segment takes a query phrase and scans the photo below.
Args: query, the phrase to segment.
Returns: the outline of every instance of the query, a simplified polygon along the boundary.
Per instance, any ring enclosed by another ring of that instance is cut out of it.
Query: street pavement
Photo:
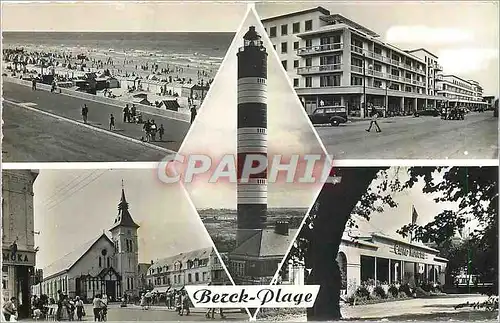
[[[164,151],[149,147],[144,144],[113,136],[104,132],[77,125],[70,122],[35,112],[28,109],[3,101],[3,135],[2,150],[3,162],[92,162],[159,161],[168,154]]]
[[[472,112],[465,116],[465,120],[443,120],[439,117],[423,116],[417,118],[411,117],[396,117],[377,120],[383,132],[377,134],[373,126],[370,133],[365,131],[369,125],[369,121],[355,121],[335,127],[321,125],[315,127],[329,154],[333,155],[334,159],[498,159],[498,118],[494,118],[492,110],[481,113]]]
[[[146,310],[141,309],[141,307],[133,305],[123,308],[116,304],[111,304],[108,309],[107,320],[110,321],[248,321],[250,317],[245,313],[237,313],[233,310],[225,314],[226,318],[222,320],[218,317],[217,312],[214,320],[205,318],[205,309],[200,309],[192,308],[190,316],[181,316],[171,309],[157,307]],[[92,312],[92,305],[86,305],[85,309],[86,315],[84,318],[85,321],[93,321]]]
[[[19,112],[11,113],[12,105],[7,105],[4,110],[5,128],[9,127],[8,121],[18,123],[23,127],[17,130],[24,142],[20,142],[18,137],[9,138],[10,134],[5,132],[5,137],[15,148],[10,154],[25,158],[29,154],[31,159],[25,160],[16,159],[15,161],[150,161],[160,161],[164,154],[153,153],[153,149],[141,149],[149,151],[142,156],[136,148],[137,144],[124,139],[118,140],[109,136],[100,136],[100,144],[88,144],[88,133],[76,125],[66,125],[66,134],[52,126],[46,127],[46,123],[41,120],[40,116],[35,116],[36,112],[31,112],[23,115],[24,119],[15,119],[20,116]],[[141,125],[130,123],[123,123],[122,107],[100,103],[57,93],[52,93],[42,90],[32,91],[29,87],[4,81],[3,86],[3,96],[5,100],[20,103],[34,104],[34,108],[72,120],[81,121],[81,107],[86,103],[89,109],[88,121],[92,126],[109,131],[109,123],[110,113],[115,116],[116,133],[139,141],[144,135]],[[143,113],[143,119],[154,119],[158,126],[163,124],[165,131],[164,139],[151,144],[174,151],[178,150],[189,128],[189,123],[156,115]],[[34,139],[33,134],[38,132],[30,128],[32,126],[42,130],[36,144],[41,146],[38,150],[43,150],[45,144],[49,145],[48,150],[39,157],[37,149],[31,149],[33,144],[27,142]],[[76,158],[74,151],[84,152],[90,155],[99,155],[101,159],[96,159],[88,157]],[[50,141],[46,142],[45,137],[55,138],[63,143],[62,147],[58,149]],[[72,152],[67,152],[64,144],[70,145]],[[28,150],[26,151],[15,152],[18,148]],[[115,153],[109,153],[108,149],[115,150]],[[52,154],[57,157],[50,158]]]
[[[488,320],[497,321],[498,311],[488,312],[481,310],[474,310],[469,307],[465,307],[460,309],[455,309],[455,306],[460,304],[482,302],[486,301],[489,297],[482,295],[469,295],[458,294],[454,295],[446,295],[437,297],[412,299],[373,304],[352,306],[344,305],[340,308],[344,320],[355,321],[364,321],[368,320],[385,321],[453,321],[483,321]],[[268,320],[286,322],[307,322],[305,310],[302,314],[290,315],[285,315],[266,318]]]

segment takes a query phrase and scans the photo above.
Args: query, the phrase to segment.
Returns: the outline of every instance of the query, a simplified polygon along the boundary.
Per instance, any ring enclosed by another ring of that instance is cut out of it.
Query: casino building
[[[20,319],[29,317],[30,309],[30,290],[31,280],[34,274],[35,259],[36,253],[34,238],[34,234],[33,185],[38,175],[38,171],[26,170],[2,170],[2,295],[4,300],[14,297],[17,299],[18,317]]]
[[[95,238],[85,243],[73,251],[43,269],[43,281],[32,287],[34,294],[38,295],[45,294],[49,297],[57,299],[57,291],[59,290],[71,297],[78,296],[88,300],[99,294],[106,294],[110,299],[115,300],[126,294],[132,297],[138,296],[140,284],[139,277],[138,250],[138,233],[139,225],[135,223],[129,211],[129,206],[125,196],[124,188],[122,189],[120,202],[118,206],[118,214],[109,232],[103,232]]]
[[[352,235],[346,232],[343,237],[337,259],[342,275],[342,290],[344,294],[352,295],[360,284],[371,281],[386,288],[392,284],[407,283],[411,286],[417,285],[421,282],[426,281],[441,284],[445,284],[445,273],[448,260],[438,256],[439,251],[417,242],[412,242],[377,232],[370,232],[362,235]],[[299,285],[304,284],[304,267],[289,265],[288,272],[283,283],[295,284]]]

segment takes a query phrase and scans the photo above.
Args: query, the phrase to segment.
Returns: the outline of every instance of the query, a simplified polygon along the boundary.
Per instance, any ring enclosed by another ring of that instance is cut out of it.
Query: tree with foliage
[[[314,307],[308,310],[308,320],[336,320],[341,318],[340,303],[341,274],[336,259],[344,231],[349,228],[356,227],[355,217],[360,217],[368,220],[373,212],[383,212],[385,207],[396,207],[397,203],[392,198],[395,193],[410,189],[420,182],[424,182],[422,193],[433,194],[436,202],[450,201],[458,203],[458,210],[445,210],[435,216],[434,220],[423,226],[412,224],[406,225],[397,232],[404,236],[411,235],[415,238],[425,242],[434,241],[439,247],[447,243],[461,231],[470,220],[475,219],[480,229],[474,232],[473,238],[482,243],[485,255],[490,255],[483,260],[482,272],[489,277],[497,277],[498,257],[498,186],[497,182],[498,172],[497,167],[430,167],[396,168],[392,169],[375,167],[359,168],[332,168],[332,174],[342,179],[336,184],[325,184],[300,233],[288,257],[290,261],[304,263],[308,274],[306,284],[321,285]]]

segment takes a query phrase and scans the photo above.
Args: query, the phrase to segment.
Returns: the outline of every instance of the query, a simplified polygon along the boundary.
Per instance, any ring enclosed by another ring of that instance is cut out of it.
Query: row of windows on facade
[[[191,269],[199,267],[203,267],[208,265],[209,260],[207,257],[206,259],[201,259],[189,260],[186,262],[187,268],[185,269]],[[151,268],[149,271],[149,275],[158,274],[164,272],[168,272],[171,268],[167,265],[163,265],[165,266],[160,266],[155,268]],[[173,270],[176,271],[180,270],[184,267],[183,266],[182,262],[178,261],[176,262],[175,262],[173,266]]]
[[[324,56],[320,57],[320,66],[331,65],[338,65],[339,70],[342,63],[342,55],[331,55],[329,56]],[[422,82],[422,77],[413,73],[405,72],[401,70],[391,67],[390,70],[390,75],[398,77],[404,74],[406,79],[412,80],[417,80],[418,82]],[[363,60],[353,57],[351,59],[351,65],[356,67],[363,68]],[[369,69],[378,72],[383,73],[382,68],[384,67],[380,64],[375,63],[374,65],[369,67]],[[305,67],[312,67],[312,58],[307,58],[305,61]],[[293,60],[293,68],[300,68],[300,60]],[[281,63],[285,70],[288,71],[288,61],[284,59]],[[388,67],[385,68],[388,70]]]
[[[442,86],[443,91],[447,91],[446,90],[460,94],[466,94],[472,96],[477,96],[477,92],[473,92],[464,90],[457,87],[452,86],[444,84]]]
[[[483,100],[476,100],[472,98],[458,95],[451,94],[447,93],[443,93],[442,95],[450,99],[456,99],[468,101],[477,101],[481,102]]]
[[[339,44],[338,49],[341,49],[341,35],[338,35],[334,36],[324,37],[320,38],[320,43],[321,45],[334,44]],[[288,53],[288,42],[281,42],[280,47],[281,53],[284,54]],[[294,41],[293,44],[293,50],[298,50],[300,46],[300,42],[298,41]],[[305,45],[305,47],[312,47],[312,41],[311,39],[307,39]],[[274,49],[276,49],[276,45],[273,45]]]
[[[320,77],[320,87],[329,87],[342,86],[341,81],[341,77],[340,73],[335,75],[328,75]],[[405,92],[411,92],[422,93],[421,89],[414,90],[412,86],[405,86],[394,83],[389,84],[389,89],[399,91],[403,88],[405,89]],[[359,86],[363,85],[363,78],[359,76],[352,75],[350,85],[353,86]],[[309,87],[309,88],[313,86],[313,81],[312,77],[305,77],[305,87]],[[374,80],[371,87],[379,88],[383,88],[383,82],[379,80]],[[294,78],[293,83],[294,87],[300,87],[300,78]]]
[[[292,34],[296,34],[301,32],[301,22],[294,22],[296,23],[292,23]],[[304,31],[311,31],[313,27],[313,21],[311,20],[307,20],[305,21],[304,22]],[[281,36],[285,36],[289,34],[288,25],[289,24],[284,24],[280,26],[280,28]],[[268,34],[270,38],[278,36],[277,35],[277,26],[273,26],[269,28],[269,32]],[[265,28],[265,32],[267,33],[267,28]]]
[[[154,285],[171,285],[171,278],[166,276],[161,276],[163,277],[157,277],[152,280],[150,278],[149,283],[150,285],[154,280]],[[200,278],[199,273],[195,273],[194,275],[194,279],[193,281],[193,276],[190,272],[187,276],[188,283],[196,282],[200,282]],[[181,280],[181,275],[177,274],[179,275],[173,275],[174,280],[174,284],[178,284],[182,283]],[[204,282],[208,280],[210,276],[208,272],[203,272],[202,274],[202,278],[201,282]]]

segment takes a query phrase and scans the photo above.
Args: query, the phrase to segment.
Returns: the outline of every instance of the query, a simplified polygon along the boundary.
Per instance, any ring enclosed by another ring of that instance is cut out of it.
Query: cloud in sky
[[[434,28],[422,25],[404,26],[392,26],[387,30],[385,39],[389,42],[404,44],[408,43],[411,44],[419,44],[423,45],[434,44],[444,44],[468,42],[474,39],[474,34],[470,31],[463,30],[455,28]]]
[[[497,49],[488,49],[466,48],[460,48],[458,49],[447,49],[439,51],[438,55],[440,64],[442,64],[446,74],[458,74],[482,71],[488,69],[491,65],[491,61],[498,59],[499,54]]]
[[[324,154],[322,147],[317,139],[303,108],[293,89],[280,61],[274,51],[271,43],[254,12],[250,11],[241,29],[237,34],[229,49],[217,75],[194,123],[179,152],[182,156],[205,153],[219,160],[223,155],[228,154],[235,156],[237,147],[237,49],[243,45],[243,36],[248,30],[249,26],[255,26],[257,31],[261,36],[268,53],[267,65],[268,71],[267,87],[268,103],[268,152],[269,156],[280,154],[287,156],[291,154]],[[210,184],[200,178],[198,182],[185,185],[197,208],[214,207],[236,207],[235,185],[222,183]],[[308,185],[289,183],[285,189],[282,185],[269,183],[268,188],[269,205],[274,207],[285,206],[307,207],[311,205],[316,193],[321,187],[320,183]]]

